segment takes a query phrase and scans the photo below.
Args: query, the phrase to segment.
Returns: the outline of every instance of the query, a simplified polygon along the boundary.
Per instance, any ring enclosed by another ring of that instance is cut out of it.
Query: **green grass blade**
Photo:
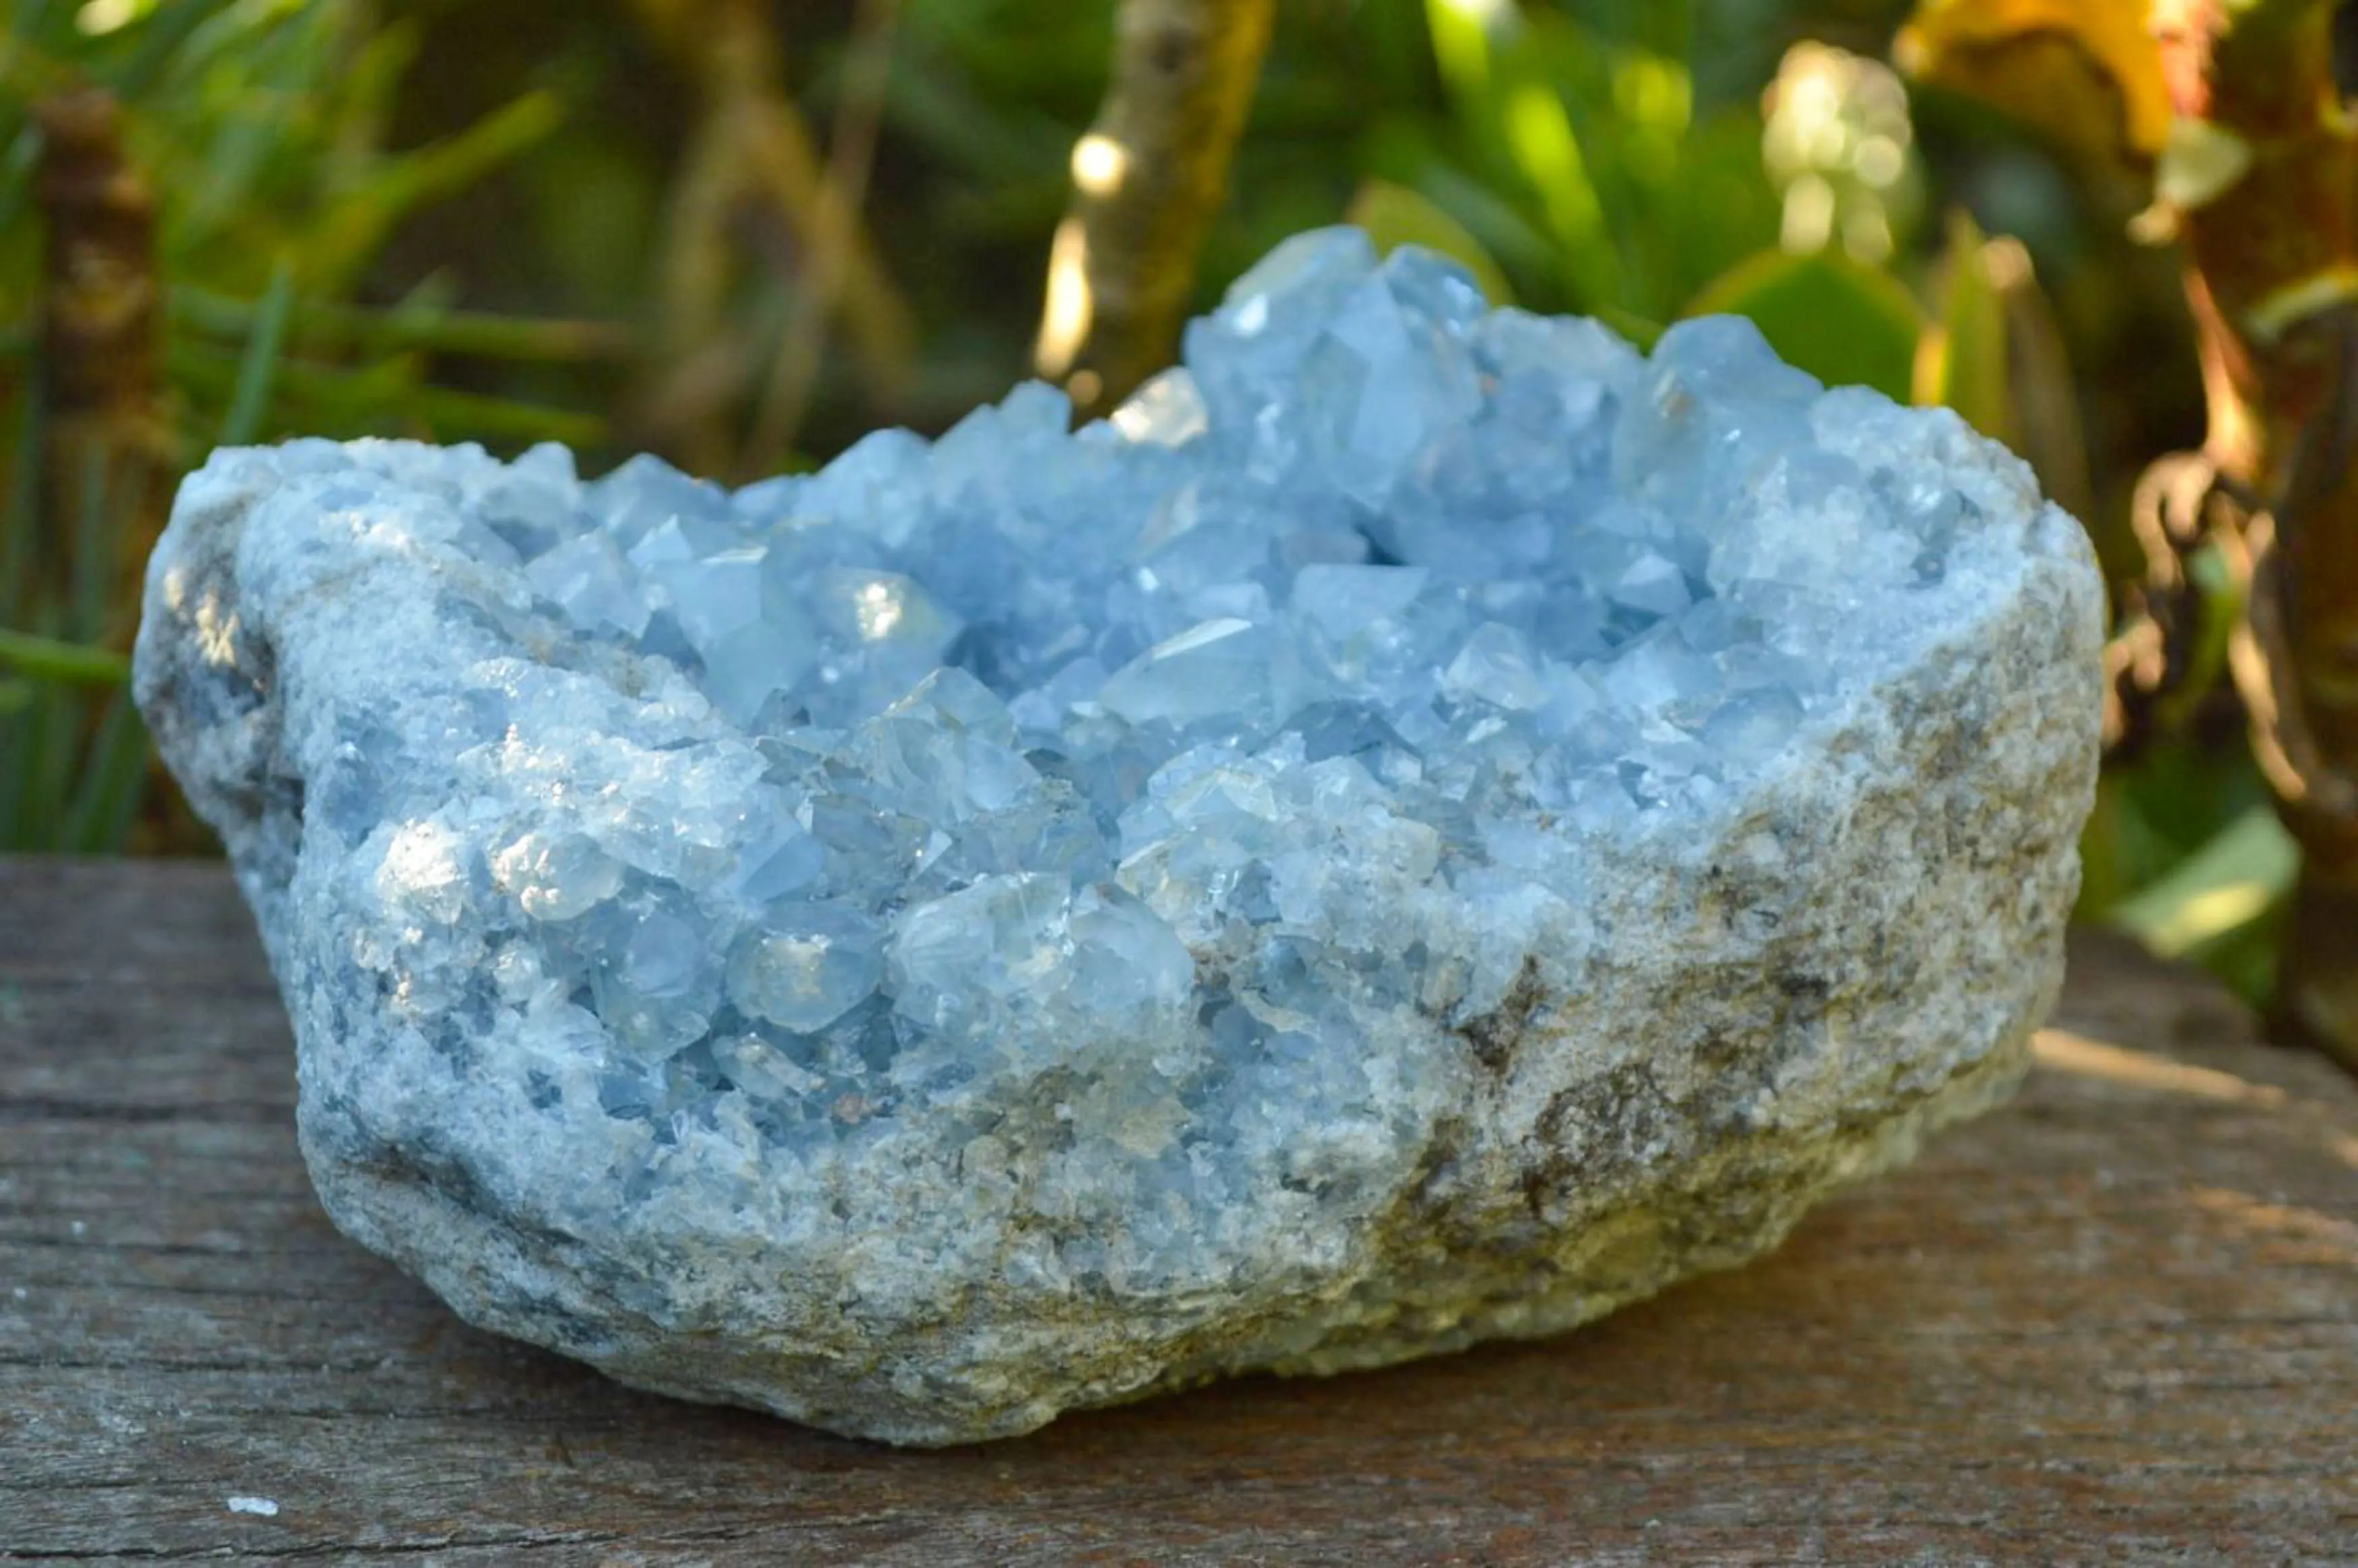
[[[38,128],[28,124],[17,128],[10,140],[5,157],[0,157],[0,233],[14,232],[21,221],[30,195],[33,170],[38,159],[42,138]]]
[[[1019,101],[993,101],[952,62],[941,60],[921,42],[914,44],[888,84],[883,111],[890,124],[945,164],[963,171],[979,184],[1022,181],[1044,175],[1064,182],[1072,131],[1060,121]]]
[[[63,820],[60,848],[70,853],[110,853],[122,849],[147,773],[148,749],[146,734],[127,692],[118,692],[108,705],[94,735],[81,779]]]
[[[41,465],[41,427],[38,387],[27,384],[21,401],[17,433],[10,452],[10,480],[5,512],[0,512],[0,621],[16,622],[27,616],[27,581],[33,538],[38,527],[38,481]]]
[[[118,491],[112,460],[115,454],[103,443],[93,440],[81,455],[79,508],[73,546],[73,579],[71,587],[71,616],[64,629],[70,635],[93,640],[105,634],[110,615],[115,546],[121,523],[114,502]]]
[[[600,416],[439,387],[422,387],[416,395],[414,412],[424,420],[433,437],[446,442],[468,438],[494,441],[555,441],[579,449],[595,447],[606,439],[608,424]]]
[[[79,708],[64,687],[39,686],[24,719],[20,744],[12,748],[9,773],[14,799],[7,817],[0,820],[0,844],[16,850],[52,849],[63,800],[70,783],[74,732]]]
[[[271,390],[277,373],[295,297],[292,269],[281,261],[256,309],[227,416],[219,439],[222,446],[241,446],[253,443],[268,413]]]
[[[556,441],[579,449],[596,447],[607,438],[606,421],[597,415],[418,384],[406,361],[395,359],[348,371],[330,370],[289,360],[281,366],[278,379],[289,406],[301,407],[314,434],[428,436],[441,441]],[[228,366],[201,344],[184,341],[172,351],[173,375],[200,397],[227,393],[229,384]]]
[[[182,0],[157,7],[143,22],[137,49],[115,75],[113,84],[119,96],[128,102],[138,100],[164,77],[199,27],[221,8],[218,0]]]
[[[128,682],[131,669],[129,658],[112,650],[30,633],[0,629],[0,665],[48,683],[70,686],[118,686]]]
[[[31,848],[17,838],[17,824],[32,779],[27,766],[34,706],[40,700],[43,688],[20,681],[0,682],[0,756],[9,759],[7,764],[0,767],[0,853]]]
[[[403,305],[388,310],[301,299],[292,308],[291,325],[309,342],[324,341],[379,352],[418,349],[481,358],[554,363],[626,360],[634,348],[632,330],[622,323],[500,315]],[[248,337],[261,313],[261,305],[194,287],[176,287],[170,293],[175,320],[197,330],[225,336]]]
[[[553,92],[536,89],[487,114],[456,135],[385,161],[367,185],[329,208],[301,242],[306,283],[316,292],[340,293],[402,218],[417,208],[445,199],[545,140],[564,119],[564,105]]]

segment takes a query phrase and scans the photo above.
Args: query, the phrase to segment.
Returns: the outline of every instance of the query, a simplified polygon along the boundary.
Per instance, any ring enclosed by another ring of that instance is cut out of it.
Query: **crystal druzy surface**
[[[220,454],[187,485],[151,572],[138,690],[172,763],[235,855],[297,1024],[306,1154],[337,1222],[422,1274],[471,1319],[582,1356],[633,1381],[907,1442],[1019,1432],[1065,1409],[1245,1366],[1332,1368],[1559,1326],[1771,1243],[1828,1184],[1905,1153],[1920,1129],[2000,1093],[2054,984],[2096,744],[2098,583],[2077,526],[2040,502],[2024,468],[1951,417],[1816,384],[1733,319],[1679,325],[1649,359],[1595,323],[1491,309],[1449,264],[1337,230],[1288,242],[1186,333],[1184,364],[1076,434],[1059,394],[1028,385],[933,442],[885,431],[818,472],[726,492],[642,458],[591,483],[554,447],[503,466],[475,449],[314,442]]]

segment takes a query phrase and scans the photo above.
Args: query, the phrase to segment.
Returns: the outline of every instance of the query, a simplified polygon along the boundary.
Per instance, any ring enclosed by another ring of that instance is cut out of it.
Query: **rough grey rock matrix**
[[[1595,323],[1491,309],[1451,265],[1335,230],[1284,244],[1188,331],[1184,363],[1077,433],[1057,393],[1028,385],[936,440],[879,433],[820,472],[723,492],[644,458],[585,482],[566,453],[315,442],[219,453],[186,484],[150,568],[136,692],[171,766],[230,848],[295,1023],[304,1152],[335,1223],[426,1281],[470,1321],[580,1357],[633,1384],[911,1444],[1020,1433],[1067,1411],[1251,1368],[1324,1372],[1560,1329],[1775,1244],[1814,1201],[2004,1095],[2054,993],[2097,751],[2101,589],[2085,539],[2011,457],[1951,416],[1815,384],[1730,319],[1680,325],[1647,357]]]

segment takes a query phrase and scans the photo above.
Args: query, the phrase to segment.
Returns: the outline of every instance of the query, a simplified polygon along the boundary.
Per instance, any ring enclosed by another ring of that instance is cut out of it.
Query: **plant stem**
[[[1204,240],[1226,194],[1230,167],[1251,103],[1272,22],[1274,0],[1125,0],[1120,8],[1112,82],[1097,121],[1073,149],[1074,199],[1053,243],[1045,307],[1033,360],[1040,375],[1064,382],[1083,412],[1111,406],[1170,361],[1192,289]]]
[[[752,371],[729,301],[730,290],[749,249],[744,219],[749,210],[768,217],[780,248],[794,247],[806,261],[832,242],[843,250],[832,310],[870,393],[889,405],[907,377],[916,334],[910,308],[893,284],[874,239],[853,213],[839,211],[807,129],[786,95],[782,51],[772,10],[752,0],[635,0],[633,8],[648,32],[676,58],[697,88],[698,119],[675,188],[658,272],[654,375],[640,417],[698,468],[726,467],[737,444],[719,435],[720,413],[744,388]],[[807,270],[797,266],[796,287],[809,287]]]
[[[2228,6],[2204,0],[2158,0],[2154,17],[2177,126],[2160,169],[2161,200],[2187,244],[2189,293],[2201,340],[2211,416],[2206,455],[2223,476],[2267,504],[2237,509],[2234,552],[2248,574],[2249,609],[2230,661],[2252,720],[2255,751],[2305,859],[2277,989],[2279,1023],[2358,1065],[2358,134],[2334,81],[2331,0],[2252,0]]]
[[[837,315],[859,230],[860,211],[867,195],[898,16],[898,0],[861,0],[857,7],[849,63],[831,134],[828,163],[813,213],[811,246],[775,360],[756,408],[752,430],[736,465],[741,476],[751,478],[773,470],[791,457],[817,383],[830,326]]]

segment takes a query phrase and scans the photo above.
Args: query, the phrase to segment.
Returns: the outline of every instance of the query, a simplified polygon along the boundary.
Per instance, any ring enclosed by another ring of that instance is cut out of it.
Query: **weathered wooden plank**
[[[2358,1088],[2321,1061],[2259,1045],[2233,1005],[2188,977],[2091,946],[2023,1100],[1939,1144],[1920,1165],[1828,1206],[1772,1260],[1684,1288],[1577,1335],[1329,1381],[1254,1379],[1064,1422],[1020,1442],[933,1454],[897,1454],[761,1418],[631,1394],[571,1364],[465,1329],[416,1286],[333,1233],[311,1199],[292,1138],[292,1051],[243,912],[216,867],[0,862],[0,1557],[395,1556],[448,1562],[1546,1563],[1680,1561],[2358,1560]],[[231,1511],[231,1497],[271,1498],[275,1517]]]

